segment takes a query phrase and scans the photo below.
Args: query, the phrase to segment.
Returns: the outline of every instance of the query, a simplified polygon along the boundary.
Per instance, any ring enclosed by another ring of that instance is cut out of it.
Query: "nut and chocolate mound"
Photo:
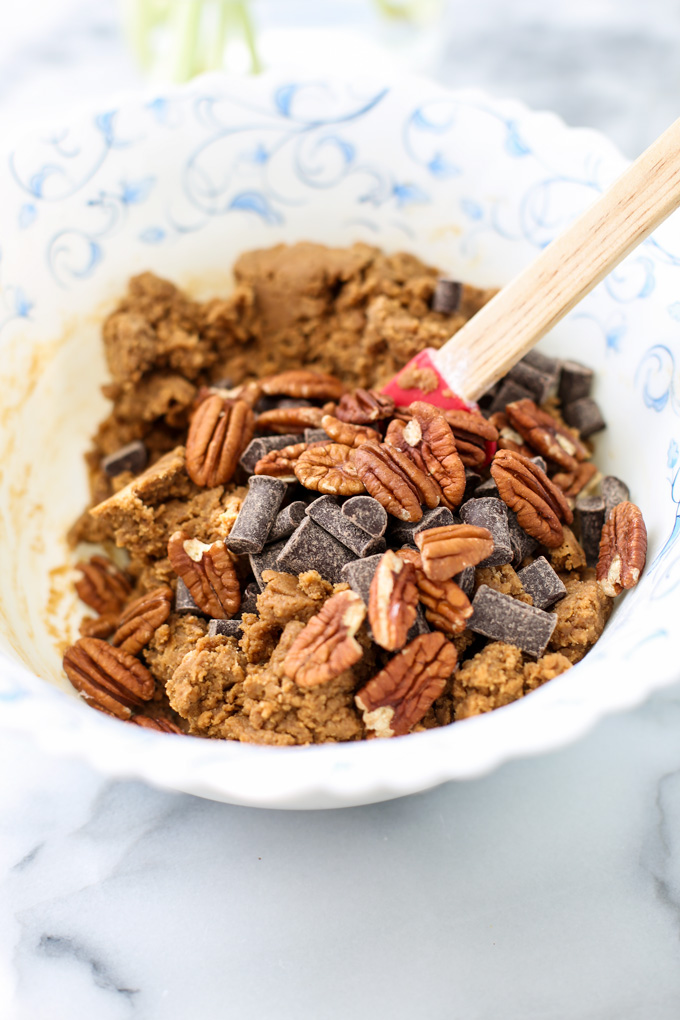
[[[622,481],[600,476],[588,437],[605,426],[591,393],[592,370],[532,352],[481,399],[479,411],[442,411],[426,400],[433,387],[423,371],[408,382],[423,398],[401,408],[380,389],[425,347],[440,347],[493,293],[443,278],[411,255],[385,255],[363,244],[339,250],[305,243],[248,253],[237,260],[233,293],[200,304],[149,272],[131,279],[127,294],[102,326],[111,381],[103,390],[113,404],[87,455],[93,504],[71,528],[71,543],[96,545],[78,560],[77,594],[92,610],[63,658],[66,675],[88,703],[113,717],[159,731],[274,745],[294,745],[398,736],[451,723],[507,705],[572,667],[600,637],[617,594],[635,585],[645,564],[647,531]]]

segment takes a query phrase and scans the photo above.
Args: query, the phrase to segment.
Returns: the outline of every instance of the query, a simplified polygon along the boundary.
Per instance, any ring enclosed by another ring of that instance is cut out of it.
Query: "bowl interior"
[[[291,82],[269,78],[237,83],[211,75],[167,96],[124,101],[117,108],[25,137],[0,164],[3,228],[0,268],[0,550],[0,646],[15,690],[35,692],[34,677],[72,693],[59,664],[65,640],[75,635],[80,612],[74,597],[65,533],[88,499],[82,454],[107,405],[99,390],[107,375],[100,340],[100,322],[133,273],[150,268],[200,297],[228,292],[231,266],[242,250],[305,239],[338,246],[362,240],[389,251],[408,250],[464,281],[502,286],[624,167],[623,159],[594,132],[568,130],[556,118],[472,93],[450,93],[414,79],[389,88],[377,83]],[[610,427],[598,442],[597,460],[602,469],[626,480],[649,525],[649,568],[637,590],[622,600],[598,648],[577,668],[507,710],[413,740],[430,762],[410,787],[490,768],[500,753],[539,750],[582,728],[603,710],[632,702],[673,673],[672,603],[678,579],[676,542],[678,397],[674,382],[680,311],[675,295],[680,277],[678,224],[671,221],[591,294],[541,345],[546,351],[586,362],[596,370],[595,394]],[[218,767],[235,749],[210,745],[210,778],[197,793],[256,803],[255,793],[236,793]],[[157,738],[104,719],[77,703],[68,711],[86,713],[119,740]],[[358,779],[350,802],[389,795],[388,784],[360,794]],[[369,753],[357,745],[334,753],[348,763]],[[316,749],[318,760],[328,762],[331,749]],[[561,705],[561,722],[546,723]],[[402,751],[381,749],[384,760]]]

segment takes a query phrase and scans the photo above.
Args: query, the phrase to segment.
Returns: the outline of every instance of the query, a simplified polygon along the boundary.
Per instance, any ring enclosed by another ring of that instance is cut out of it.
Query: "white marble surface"
[[[54,760],[27,741],[2,731],[0,743],[0,1017],[4,1020],[164,1020],[406,1018],[438,1020],[678,1020],[680,1004],[680,683],[634,712],[607,720],[579,744],[557,754],[506,766],[485,779],[374,807],[322,813],[281,813],[239,809],[105,779],[77,763]],[[592,2],[575,0],[556,11],[542,0],[482,0],[473,5],[451,4],[435,47],[437,77],[453,84],[476,84],[559,110],[569,121],[601,127],[632,155],[678,113],[680,16],[671,0]],[[138,73],[122,47],[111,0],[85,4],[70,0],[25,2],[0,40],[0,131],[83,98],[105,98],[114,89],[137,84]]]

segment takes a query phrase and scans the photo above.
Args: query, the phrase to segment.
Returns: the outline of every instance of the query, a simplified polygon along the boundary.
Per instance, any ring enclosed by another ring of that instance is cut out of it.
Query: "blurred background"
[[[22,0],[21,5],[6,0],[0,43],[0,131],[12,133],[30,120],[53,119],[57,110],[110,97],[117,90],[184,80],[204,70],[221,67],[234,74],[257,73],[266,66],[349,71],[357,75],[408,70],[423,73],[450,87],[478,86],[496,95],[519,97],[535,108],[555,109],[572,125],[596,127],[609,135],[629,157],[636,154],[680,113],[680,3],[676,0],[395,0]]]

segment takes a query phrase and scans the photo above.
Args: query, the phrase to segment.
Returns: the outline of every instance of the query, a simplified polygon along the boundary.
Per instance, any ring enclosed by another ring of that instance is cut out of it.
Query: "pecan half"
[[[442,492],[441,502],[450,509],[455,509],[461,502],[465,488],[465,469],[457,451],[453,433],[442,411],[434,406],[421,401],[415,401],[407,408],[413,417],[405,424],[399,420],[392,421],[387,431],[386,442],[409,456],[419,468],[432,476]]]
[[[571,473],[563,472],[554,474],[552,478],[553,483],[562,491],[567,498],[574,498],[589,487],[593,487],[601,476],[596,466],[590,460],[578,464],[576,471]]]
[[[302,687],[313,687],[330,681],[358,662],[362,655],[362,649],[355,636],[366,616],[366,610],[362,599],[350,589],[336,594],[326,601],[319,613],[310,620],[291,645],[284,661],[284,673]]]
[[[195,484],[202,487],[212,487],[225,484],[231,479],[235,471],[241,454],[253,436],[255,419],[251,407],[243,400],[232,401],[223,399],[218,393],[213,393],[201,402],[192,415],[186,446],[186,467],[188,475]]]
[[[530,458],[536,455],[536,451],[525,443],[522,436],[515,429],[511,427],[507,415],[502,412],[496,412],[489,418],[489,422],[498,430],[498,439],[497,443],[498,449],[506,449],[520,453]]]
[[[425,606],[425,614],[428,621],[436,629],[452,635],[460,633],[464,630],[473,611],[470,601],[461,588],[452,580],[433,581],[426,576],[422,567],[422,559],[420,554],[414,550],[405,547],[397,551],[398,556],[414,566],[416,573],[416,583],[419,601]]]
[[[379,737],[392,737],[406,734],[422,719],[432,704],[441,694],[457,663],[457,652],[455,647],[442,633],[435,632],[417,637],[391,660],[388,665],[358,691],[355,697],[356,706],[362,711],[365,727]]]
[[[156,631],[167,619],[170,614],[173,595],[172,588],[163,586],[143,595],[130,603],[118,621],[112,640],[112,644],[133,655],[137,654],[151,639]]]
[[[302,406],[290,408],[276,408],[259,414],[256,423],[257,429],[281,434],[303,432],[307,428],[320,428],[322,418],[326,412],[323,408]]]
[[[369,427],[356,425],[344,422],[331,415],[323,415],[321,426],[335,442],[356,448],[368,441],[380,442],[382,437],[379,432]]]
[[[337,418],[342,421],[354,424],[367,424],[391,417],[395,409],[394,401],[390,397],[375,390],[368,390],[359,388],[341,398],[335,413]]]
[[[448,580],[468,566],[475,566],[492,554],[494,546],[491,534],[486,528],[463,524],[456,524],[420,531],[414,538],[421,552],[423,570],[428,578],[435,581]]]
[[[417,522],[422,518],[422,503],[431,508],[437,507],[441,498],[441,491],[435,482],[415,464],[411,458],[394,447],[369,441],[361,445],[356,451],[355,462],[358,475],[366,489],[390,514],[406,521]]]
[[[457,451],[464,466],[471,468],[480,467],[486,462],[486,443],[498,441],[498,431],[490,422],[477,412],[461,410],[450,410],[445,412],[445,417],[452,431]]]
[[[343,444],[327,443],[318,445],[311,445],[302,453],[293,466],[294,474],[304,487],[324,494],[339,495],[355,495],[364,492],[364,486],[358,476],[355,461],[355,450]]]
[[[109,559],[100,555],[93,555],[88,562],[81,561],[76,564],[76,569],[82,572],[82,576],[74,585],[79,598],[101,615],[118,614],[130,595],[131,587],[129,580]]]
[[[589,458],[589,451],[567,427],[561,424],[551,415],[540,408],[528,398],[507,404],[505,410],[511,425],[526,441],[532,448],[567,471],[575,471],[578,463]]]
[[[287,446],[277,450],[272,450],[257,461],[254,468],[254,474],[271,476],[293,481],[295,480],[294,467],[302,454],[308,449],[310,444],[302,442]]]
[[[368,606],[368,616],[375,642],[386,650],[393,651],[402,648],[406,641],[408,633],[416,618],[418,598],[415,567],[400,557],[391,550],[387,550],[382,557],[371,582]]]
[[[241,600],[240,588],[233,562],[222,539],[209,544],[190,538],[184,531],[176,531],[168,541],[168,554],[173,571],[183,580],[200,610],[215,619],[226,619],[234,615],[239,609]]]
[[[86,700],[104,711],[123,719],[129,719],[133,707],[141,706],[153,696],[155,684],[152,674],[132,655],[118,648],[114,648],[99,638],[83,637],[65,651],[63,662],[63,668],[72,684]]]
[[[130,718],[129,722],[144,728],[151,729],[160,732],[184,734],[184,730],[171,719],[164,717],[150,717],[139,713]]]
[[[260,380],[263,393],[269,396],[284,396],[322,401],[339,400],[345,392],[345,387],[341,381],[335,377],[325,373],[308,370],[288,370]]]
[[[528,534],[549,548],[557,548],[563,541],[562,523],[572,524],[573,514],[563,493],[535,463],[520,454],[507,450],[500,450],[495,455],[491,467],[491,474],[497,485],[500,497],[516,514],[519,525]]]
[[[603,527],[596,573],[597,580],[603,592],[610,597],[616,597],[622,590],[632,588],[637,584],[646,561],[647,541],[646,527],[640,509],[633,503],[626,501],[615,506]]]
[[[79,626],[79,632],[82,637],[92,637],[105,639],[111,636],[116,629],[119,613],[108,613],[97,617],[84,617]]]

